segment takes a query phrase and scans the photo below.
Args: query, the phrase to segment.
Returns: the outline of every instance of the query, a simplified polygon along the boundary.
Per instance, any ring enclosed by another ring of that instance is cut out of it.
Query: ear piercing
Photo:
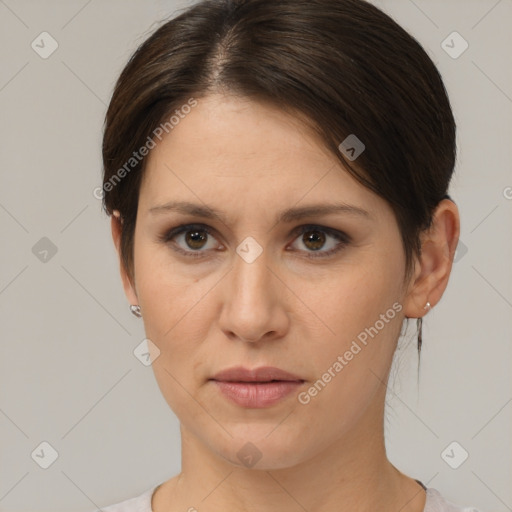
[[[130,309],[133,315],[134,314],[137,318],[141,318],[142,317],[140,305],[130,305]]]
[[[113,210],[112,215],[118,219],[122,224],[123,222],[123,218],[120,213],[119,210]]]

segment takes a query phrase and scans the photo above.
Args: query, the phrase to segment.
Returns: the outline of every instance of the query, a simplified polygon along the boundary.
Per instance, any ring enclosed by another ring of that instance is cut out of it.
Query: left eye
[[[182,226],[170,232],[166,237],[166,242],[174,241],[178,246],[177,251],[190,256],[202,256],[202,253],[214,249],[217,244],[214,243],[216,239],[213,236],[210,230],[205,226],[192,226]]]
[[[298,237],[292,246],[298,242],[308,249],[304,252],[310,253],[306,257],[324,257],[335,253],[343,248],[349,241],[348,236],[341,232],[324,227],[316,226],[301,226],[298,233]],[[302,249],[297,250],[302,251]]]

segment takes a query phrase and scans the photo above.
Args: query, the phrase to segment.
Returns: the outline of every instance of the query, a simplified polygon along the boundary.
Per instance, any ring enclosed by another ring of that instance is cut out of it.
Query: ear
[[[457,207],[454,202],[448,199],[443,199],[435,210],[431,227],[421,235],[421,254],[416,260],[414,274],[410,281],[407,294],[404,303],[405,316],[409,318],[421,318],[429,311],[425,307],[428,301],[432,307],[439,302],[447,286],[460,233],[460,219]]]
[[[117,251],[120,265],[120,272],[125,294],[130,304],[134,305],[138,304],[137,292],[134,283],[133,285],[122,260],[120,246],[121,248],[122,219],[118,210],[114,210],[111,220],[111,227],[114,244]]]

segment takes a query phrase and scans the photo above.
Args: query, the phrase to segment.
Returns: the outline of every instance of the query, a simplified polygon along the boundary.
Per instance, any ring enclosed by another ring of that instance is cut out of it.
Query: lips
[[[305,381],[298,376],[275,367],[266,366],[250,370],[243,367],[230,368],[217,373],[213,378],[209,379],[225,398],[239,406],[247,408],[260,409],[272,406],[285,399],[302,386]]]
[[[260,383],[276,381],[303,382],[305,380],[298,376],[275,367],[267,366],[252,369],[248,369],[240,366],[238,367],[234,367],[223,370],[214,375],[210,380],[229,382],[233,382]]]

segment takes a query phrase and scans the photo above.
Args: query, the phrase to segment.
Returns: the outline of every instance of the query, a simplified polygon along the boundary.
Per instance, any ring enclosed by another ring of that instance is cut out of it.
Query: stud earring
[[[130,305],[130,309],[132,313],[133,314],[137,317],[140,318],[142,317],[141,313],[141,309],[139,305]]]
[[[424,306],[424,310],[429,311],[431,309],[431,305],[430,302],[427,301],[426,305]]]
[[[113,211],[112,215],[118,219],[122,224],[124,220],[119,211],[120,210],[113,210]]]

